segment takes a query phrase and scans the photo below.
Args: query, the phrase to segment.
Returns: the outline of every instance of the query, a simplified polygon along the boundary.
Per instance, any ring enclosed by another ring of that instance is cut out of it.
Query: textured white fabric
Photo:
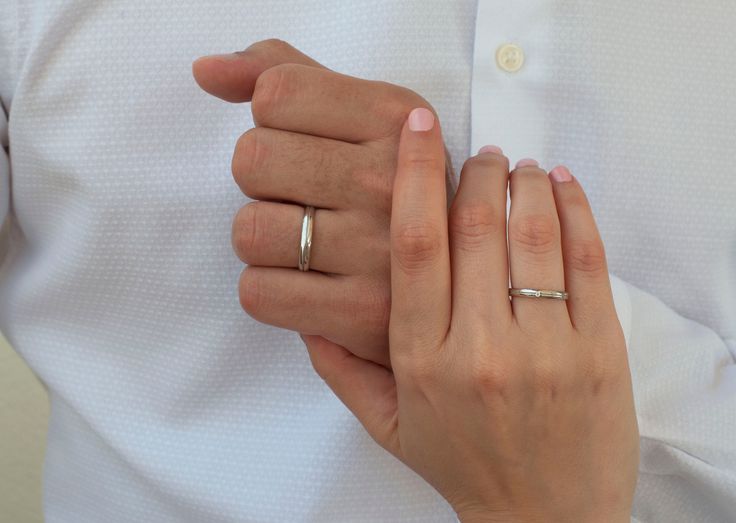
[[[642,522],[733,521],[736,502],[736,207],[730,155],[736,150],[736,106],[733,96],[736,6],[731,0],[619,2],[462,0],[157,1],[5,0],[0,6],[0,93],[10,121],[0,114],[0,136],[11,157],[0,159],[0,221],[9,208],[10,242],[0,273],[0,328],[49,388],[52,408],[45,473],[45,507],[47,522],[455,521],[451,508],[421,479],[374,444],[352,416],[315,375],[297,335],[253,322],[239,307],[236,283],[243,267],[230,248],[232,215],[247,201],[232,180],[229,165],[235,139],[252,124],[248,105],[228,105],[202,93],[191,78],[190,61],[203,54],[239,49],[266,37],[284,38],[329,67],[348,74],[402,84],[423,94],[437,109],[456,165],[485,142],[501,145],[513,159],[531,155],[548,167],[565,162],[589,193],[607,248],[619,316],[627,333],[642,440],[642,460],[633,516]],[[525,67],[513,75],[495,68],[494,49],[508,40],[526,51]]]

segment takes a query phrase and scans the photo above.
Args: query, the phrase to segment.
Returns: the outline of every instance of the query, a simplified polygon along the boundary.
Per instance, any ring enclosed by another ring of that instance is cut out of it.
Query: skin
[[[301,211],[289,222],[287,203],[274,203],[268,219],[285,228],[272,234],[271,248],[248,239],[249,250],[279,251],[256,268],[258,283],[241,282],[243,308],[258,319],[301,332],[315,369],[376,442],[424,478],[452,505],[461,521],[628,521],[637,477],[638,433],[625,342],[613,303],[604,248],[585,194],[577,180],[558,182],[540,167],[526,166],[509,171],[508,158],[492,151],[471,157],[463,164],[458,191],[448,212],[444,181],[445,152],[438,119],[428,131],[410,131],[406,118],[414,107],[430,109],[424,101],[392,113],[380,95],[394,93],[379,81],[369,101],[358,100],[359,80],[333,76],[317,66],[288,67],[297,76],[304,73],[310,82],[291,79],[300,88],[278,87],[280,109],[256,109],[258,85],[251,94],[258,122],[276,126],[290,117],[287,132],[300,133],[320,152],[308,152],[309,145],[281,149],[298,153],[289,183],[275,182],[269,198],[312,203],[302,173],[309,175],[310,154],[318,154],[319,176],[334,176],[322,192],[334,191],[344,205],[333,210],[349,217],[349,205],[361,206],[363,221],[339,220],[352,240],[322,260],[338,256],[342,274],[299,273],[294,268]],[[387,201],[353,196],[355,166],[333,148],[314,139],[310,125],[325,125],[318,130],[335,141],[349,121],[353,139],[379,124],[368,124],[373,110],[387,128],[399,117],[398,131],[366,142],[350,141],[355,145],[373,148],[395,171],[370,172],[391,179],[387,215],[381,215]],[[341,332],[329,316],[340,313],[339,302],[366,280],[369,272],[374,286],[388,286],[386,346],[388,366],[369,349],[368,339],[384,337],[350,317]],[[195,76],[204,89],[230,101],[243,101],[249,94],[232,95],[258,83],[249,80],[268,59],[260,58],[206,59],[195,64]],[[507,298],[509,276],[513,286],[568,290],[570,300]],[[316,112],[327,84],[313,84],[318,77],[350,91],[332,92],[329,111],[342,114],[315,124],[308,105]],[[373,259],[386,252],[381,269],[366,267],[365,252]],[[364,249],[362,242],[388,242],[384,250]],[[506,189],[510,188],[511,210],[506,224]],[[276,44],[278,60],[289,54],[283,44]],[[234,227],[234,246],[238,249],[241,228]],[[279,176],[274,169],[264,175],[269,181]],[[309,315],[304,317],[305,300],[311,300]],[[307,67],[326,75],[309,76]],[[280,140],[294,139],[290,134],[278,134]],[[316,295],[306,298],[305,289],[313,289]],[[240,73],[222,69],[239,65]]]
[[[232,176],[245,195],[255,200],[241,208],[233,220],[232,243],[235,252],[247,265],[238,282],[241,307],[256,320],[309,335],[319,335],[348,348],[354,354],[390,368],[388,348],[388,327],[390,302],[389,220],[399,138],[404,120],[416,105],[433,110],[425,99],[409,89],[384,82],[359,79],[331,71],[281,40],[260,41],[240,52],[222,57],[201,58],[193,63],[194,78],[204,90],[229,102],[250,101],[255,125],[238,138],[232,160]],[[317,207],[309,272],[297,270],[299,239],[304,208],[308,204]]]

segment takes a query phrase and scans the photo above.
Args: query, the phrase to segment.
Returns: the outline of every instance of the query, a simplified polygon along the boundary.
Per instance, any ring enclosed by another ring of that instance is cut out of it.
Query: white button
[[[498,67],[507,72],[516,72],[521,68],[524,62],[524,52],[517,44],[507,43],[502,45],[497,49],[496,56],[496,60]]]

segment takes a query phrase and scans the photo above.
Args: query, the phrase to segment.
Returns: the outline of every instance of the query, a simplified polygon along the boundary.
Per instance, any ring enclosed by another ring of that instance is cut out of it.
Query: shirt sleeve
[[[639,426],[641,455],[638,482],[632,516],[642,521],[731,521],[736,500],[736,368],[732,347],[713,330],[678,314],[657,298],[613,276],[611,280],[617,310],[626,338]]]

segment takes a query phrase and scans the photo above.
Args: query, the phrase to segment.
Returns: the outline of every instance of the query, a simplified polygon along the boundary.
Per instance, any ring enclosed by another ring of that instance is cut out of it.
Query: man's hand
[[[239,280],[239,299],[244,310],[258,321],[310,335],[319,335],[350,350],[353,354],[389,367],[388,342],[388,323],[390,312],[390,260],[389,229],[393,181],[396,170],[398,144],[404,120],[414,107],[425,107],[435,112],[424,98],[407,88],[384,82],[354,78],[328,69],[279,39],[259,41],[239,53],[201,58],[193,63],[194,78],[205,91],[230,102],[250,102],[255,125],[238,139],[232,161],[233,177],[243,192],[255,201],[244,206],[233,219],[232,248],[247,265]],[[305,204],[317,207],[309,272],[298,271],[298,249]]]

